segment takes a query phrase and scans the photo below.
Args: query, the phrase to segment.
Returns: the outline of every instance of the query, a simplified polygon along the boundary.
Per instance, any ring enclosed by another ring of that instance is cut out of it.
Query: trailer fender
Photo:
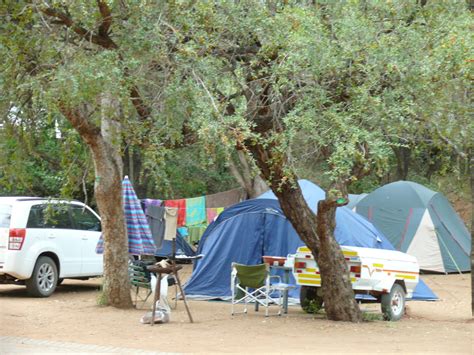
[[[389,293],[391,290],[396,280],[395,278],[388,277],[381,280],[375,285],[374,284],[373,290],[376,291],[383,293]]]

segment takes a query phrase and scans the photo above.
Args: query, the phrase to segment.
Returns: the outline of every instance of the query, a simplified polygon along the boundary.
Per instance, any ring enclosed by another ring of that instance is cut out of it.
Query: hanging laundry
[[[209,224],[213,222],[217,216],[225,209],[222,207],[218,208],[208,208],[206,209],[207,219],[207,224]]]
[[[182,227],[177,228],[177,232],[181,237],[186,238],[189,236],[188,227],[184,226]]]
[[[146,209],[146,215],[149,226],[157,249],[160,249],[162,246],[163,240],[165,233],[165,211],[166,213],[165,207],[161,207],[154,205],[148,205]]]
[[[177,200],[167,200],[164,202],[164,206],[167,207],[174,207],[178,209],[178,213],[177,226],[180,227],[186,224],[186,200],[184,199],[179,199]]]
[[[146,210],[148,207],[149,206],[161,206],[163,201],[159,199],[141,199],[142,209],[143,207],[144,212],[146,212]]]
[[[165,232],[164,239],[167,240],[172,240],[176,238],[177,228],[178,212],[178,208],[174,207],[165,207]]]
[[[245,190],[241,188],[235,189],[206,196],[206,208],[210,208],[227,207],[242,201],[246,199],[246,194]]]
[[[206,210],[207,218],[207,222],[208,224],[212,223],[217,216],[217,212],[215,208],[207,208]]]
[[[187,238],[190,244],[195,244],[199,242],[202,236],[206,230],[208,228],[205,226],[190,226],[192,227],[188,227],[188,234],[189,234],[188,238]]]
[[[206,217],[206,208],[205,206],[206,200],[204,196],[200,197],[186,199],[186,226],[190,227],[193,226],[200,226],[205,225],[207,220]]]

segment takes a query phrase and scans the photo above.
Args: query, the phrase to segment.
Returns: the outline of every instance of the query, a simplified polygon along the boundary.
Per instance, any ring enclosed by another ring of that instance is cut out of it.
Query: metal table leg
[[[153,326],[155,322],[156,302],[160,299],[161,287],[161,273],[156,273],[157,279],[157,283],[155,289],[153,304],[152,311],[151,326]]]
[[[288,288],[286,288],[283,292],[283,304],[284,314],[287,314],[288,312]],[[284,272],[284,283],[288,285],[289,283],[289,270],[285,269]]]

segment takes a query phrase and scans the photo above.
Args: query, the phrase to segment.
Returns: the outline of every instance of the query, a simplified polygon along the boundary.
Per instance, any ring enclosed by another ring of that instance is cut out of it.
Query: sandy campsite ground
[[[473,354],[473,324],[470,314],[470,274],[462,275],[432,275],[422,277],[440,298],[439,302],[409,302],[406,316],[400,322],[387,322],[378,320],[356,324],[327,321],[321,316],[314,316],[303,313],[299,306],[291,306],[287,316],[265,318],[262,312],[230,317],[230,303],[220,302],[189,301],[191,311],[195,321],[194,325],[189,323],[182,301],[178,303],[178,309],[173,311],[170,323],[152,326],[140,324],[139,319],[151,305],[151,301],[142,309],[120,310],[96,305],[100,280],[80,281],[66,280],[51,297],[43,299],[28,298],[23,287],[6,285],[0,285],[0,336],[12,336],[46,340],[131,348],[155,351],[185,353],[386,353],[424,353],[428,352]],[[361,306],[372,314],[380,313],[378,304]]]

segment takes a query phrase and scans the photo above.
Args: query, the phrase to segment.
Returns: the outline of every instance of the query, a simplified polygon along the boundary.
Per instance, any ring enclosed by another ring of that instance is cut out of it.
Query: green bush
[[[322,305],[320,301],[316,300],[305,300],[302,305],[302,309],[307,313],[312,314],[316,314],[322,309]]]

